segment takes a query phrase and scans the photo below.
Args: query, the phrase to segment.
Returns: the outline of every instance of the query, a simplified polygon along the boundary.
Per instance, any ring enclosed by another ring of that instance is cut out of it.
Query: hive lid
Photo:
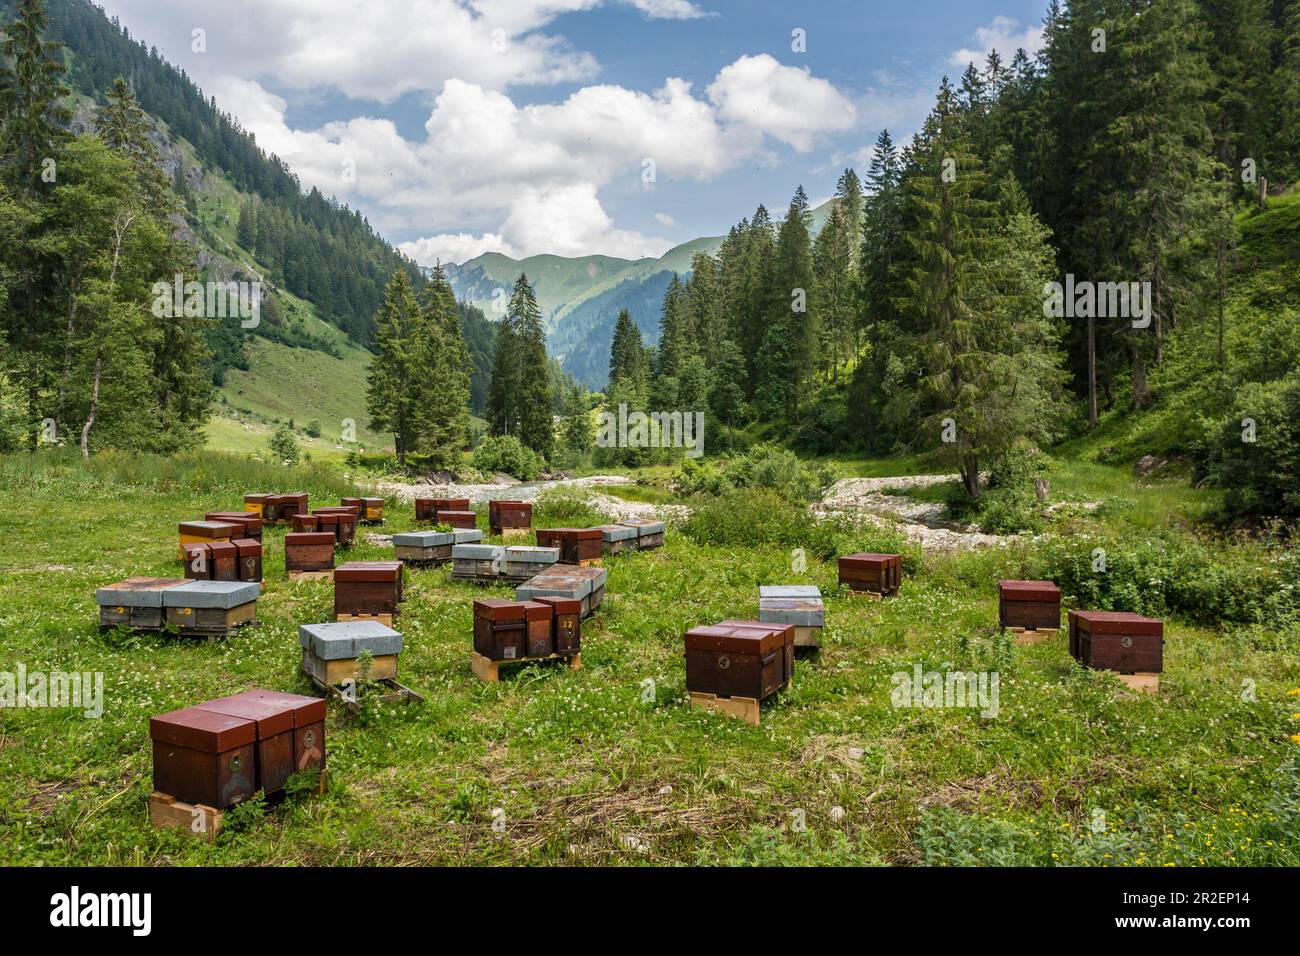
[[[635,540],[638,536],[637,528],[625,525],[616,525],[599,526],[602,535],[602,539],[606,542],[612,542],[626,540]]]
[[[223,753],[255,742],[257,733],[256,723],[250,719],[202,710],[190,707],[151,717],[149,722],[150,738],[158,742],[209,753]]]
[[[293,717],[293,723],[296,728],[305,727],[325,720],[327,711],[326,700],[319,698],[256,688],[234,696],[263,699],[283,705]]]
[[[163,591],[163,607],[176,607],[230,609],[256,601],[260,593],[260,584],[256,582],[200,581],[186,582]]]
[[[639,537],[663,533],[665,530],[665,524],[662,520],[644,519],[630,519],[618,523],[637,529]]]
[[[163,607],[162,595],[164,590],[187,583],[185,579],[134,577],[97,589],[96,594],[97,605],[103,606]]]
[[[555,548],[531,546],[511,546],[505,548],[505,560],[509,562],[520,562],[554,564],[559,560],[559,550]]]
[[[483,531],[479,529],[457,529],[452,532],[455,544],[465,544],[481,542],[485,535]]]
[[[581,600],[553,595],[540,595],[532,599],[537,602],[551,605],[556,615],[567,614],[581,614]]]
[[[766,654],[776,650],[788,643],[782,630],[763,626],[758,622],[748,622],[754,626],[743,626],[723,624],[693,628],[685,633],[684,639],[686,650],[718,651],[747,654]]]
[[[243,524],[236,524],[226,521],[205,521],[180,522],[178,526],[179,532],[206,536],[239,532],[243,530]]]
[[[452,557],[455,559],[500,561],[504,559],[505,550],[503,546],[487,544],[456,544],[453,548]]]
[[[474,617],[487,618],[494,621],[524,620],[526,616],[525,604],[520,601],[510,601],[502,599],[478,599],[473,602]]]
[[[292,712],[285,706],[270,701],[238,695],[231,695],[195,705],[195,709],[251,720],[256,724],[258,739],[264,739],[291,731],[294,725]]]
[[[821,592],[817,586],[809,585],[761,585],[760,589],[760,600],[767,599],[821,599]]]
[[[339,583],[395,583],[400,579],[403,566],[401,562],[349,562],[336,568],[334,572],[334,582]]]
[[[839,565],[852,567],[855,563],[875,567],[887,566],[900,559],[900,555],[892,554],[870,553],[865,552],[839,557]]]
[[[1146,617],[1135,613],[1111,611],[1076,611],[1069,611],[1070,620],[1079,620],[1079,627],[1093,635],[1115,634],[1122,635],[1144,635],[1163,636],[1163,621]]]
[[[336,536],[331,532],[291,532],[286,534],[284,538],[286,545],[304,546],[333,544]]]
[[[403,642],[401,633],[375,620],[353,621],[301,625],[299,629],[300,645],[323,660],[354,659],[366,650],[376,657],[399,654],[402,650]]]
[[[254,539],[240,538],[242,539],[233,539],[231,543],[237,550],[240,557],[257,556],[262,554],[262,543]]]
[[[417,531],[394,534],[392,539],[395,546],[426,548],[442,546],[454,543],[455,539],[451,533],[434,531]]]
[[[501,508],[513,510],[532,510],[532,503],[518,500],[494,499],[489,501],[490,508]]]
[[[1053,581],[1036,581],[1004,580],[999,582],[1000,594],[1005,597],[1026,601],[1052,601],[1059,600],[1061,595],[1059,588]]]

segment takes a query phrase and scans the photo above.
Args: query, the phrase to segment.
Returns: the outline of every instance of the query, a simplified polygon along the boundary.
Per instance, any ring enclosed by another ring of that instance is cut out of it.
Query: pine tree
[[[803,187],[799,185],[778,231],[769,312],[770,326],[762,347],[766,360],[761,386],[769,399],[763,403],[770,413],[774,410],[771,399],[779,392],[785,395],[784,422],[797,420],[799,407],[811,388],[815,364],[819,317],[815,308],[814,275],[808,199]],[[772,337],[773,330],[785,337],[788,343],[776,343]],[[788,376],[788,383],[778,383],[770,380],[773,375]]]
[[[392,433],[399,465],[405,469],[408,455],[417,451],[420,437],[427,431],[429,411],[426,401],[427,393],[422,386],[428,371],[429,347],[428,326],[407,273],[399,269],[388,282],[383,306],[376,320],[376,357],[371,363],[368,373],[367,401],[371,429]]]
[[[837,181],[835,198],[843,216],[847,233],[851,243],[851,256],[850,267],[855,273],[858,267],[860,254],[859,243],[863,225],[864,201],[861,181],[853,168],[846,168]]]
[[[256,209],[254,202],[250,199],[241,204],[237,227],[237,240],[244,249],[252,251],[256,248],[257,238]]]
[[[693,350],[708,362],[715,361],[718,347],[728,332],[721,302],[719,261],[705,252],[697,252],[692,258],[690,279],[686,289],[687,304],[686,308]]]
[[[425,385],[428,394],[427,429],[420,437],[419,446],[422,453],[427,454],[435,467],[445,468],[454,464],[466,442],[470,385],[470,358],[461,327],[459,310],[450,284],[442,267],[437,264],[419,298],[430,342],[427,374]]]
[[[63,84],[63,53],[61,44],[43,39],[48,20],[44,0],[17,0],[16,20],[5,28],[0,45],[0,54],[10,65],[0,84],[0,165],[9,181],[34,194],[41,189],[46,160],[55,158],[58,147],[68,139],[66,128],[72,116],[62,102],[68,91]]]
[[[517,435],[519,430],[519,410],[516,404],[520,390],[519,386],[520,350],[516,321],[510,311],[497,323],[490,380],[487,397],[487,416],[491,433],[495,435]]]
[[[612,388],[624,379],[642,380],[646,377],[645,356],[645,349],[640,331],[627,310],[623,308],[618,315],[612,342],[608,386]]]
[[[820,355],[819,366],[834,381],[838,381],[839,368],[851,347],[851,330],[854,319],[855,296],[854,273],[854,250],[857,245],[855,233],[850,231],[849,219],[840,202],[836,200],[826,223],[815,241],[813,257],[816,282],[815,305],[821,336],[818,349]]]
[[[521,274],[516,283],[509,308],[514,327],[518,329],[518,391],[514,402],[518,415],[520,441],[547,459],[551,458],[554,438],[553,405],[549,363],[541,314],[534,292],[525,275]]]
[[[1300,0],[1291,0],[1284,13],[1280,32],[1278,65],[1274,75],[1277,104],[1277,117],[1274,154],[1276,158],[1280,179],[1294,184],[1300,181]]]

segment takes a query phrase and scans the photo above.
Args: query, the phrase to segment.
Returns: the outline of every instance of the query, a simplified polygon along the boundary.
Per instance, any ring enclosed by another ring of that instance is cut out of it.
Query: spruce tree
[[[534,292],[525,275],[521,274],[515,285],[509,307],[513,327],[517,329],[517,389],[513,402],[519,424],[518,433],[521,442],[547,459],[551,457],[554,439],[553,404],[550,376],[541,311],[537,304]]]
[[[770,400],[764,403],[770,414],[773,410],[771,399],[779,390],[785,397],[784,422],[797,420],[799,406],[811,391],[819,332],[819,317],[815,305],[814,275],[808,199],[803,187],[799,185],[778,231],[769,312],[770,326],[762,350],[766,358],[763,374],[767,380],[760,382]],[[788,339],[788,344],[773,342],[770,333],[777,330]],[[770,380],[773,375],[788,376],[788,382],[778,383]]]
[[[425,383],[429,404],[427,411],[427,430],[420,438],[420,450],[429,456],[433,465],[445,468],[454,464],[466,441],[470,384],[470,358],[461,327],[459,310],[450,284],[442,267],[438,263],[419,298],[429,340],[427,377]]]
[[[429,410],[423,383],[428,372],[429,346],[428,327],[408,274],[402,269],[394,273],[387,286],[384,303],[376,319],[376,347],[378,354],[372,361],[367,376],[367,400],[371,429],[392,434],[399,465],[405,468],[408,454],[417,452],[420,437],[427,430]]]
[[[15,21],[5,27],[0,45],[0,56],[10,64],[0,85],[0,167],[9,181],[32,194],[40,190],[46,160],[55,158],[59,146],[68,139],[66,128],[71,118],[70,112],[61,102],[68,92],[63,83],[63,52],[61,44],[44,39],[48,21],[44,0],[18,0]]]

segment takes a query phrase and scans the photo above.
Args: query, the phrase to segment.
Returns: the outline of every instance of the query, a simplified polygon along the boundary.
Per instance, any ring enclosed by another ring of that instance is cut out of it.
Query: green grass
[[[495,686],[469,674],[472,598],[512,592],[451,582],[446,569],[408,571],[400,677],[427,702],[350,718],[332,704],[327,724],[330,788],[323,797],[295,797],[210,845],[149,827],[145,803],[151,786],[148,716],[254,686],[309,693],[297,669],[297,625],[330,617],[329,583],[289,584],[284,577],[282,530],[267,530],[267,583],[256,627],[212,646],[159,635],[98,632],[93,589],[128,575],[173,575],[176,521],[239,505],[245,490],[307,490],[317,504],[356,489],[329,467],[280,468],[206,452],[174,462],[110,455],[84,466],[74,458],[0,458],[0,476],[17,506],[0,511],[4,550],[0,571],[0,669],[103,671],[106,709],[99,721],[65,711],[0,710],[0,864],[451,864],[696,863],[1300,864],[1295,824],[1274,792],[1296,792],[1300,700],[1299,635],[1168,623],[1165,683],[1158,698],[1130,698],[1106,675],[1081,671],[1067,657],[1064,634],[1034,648],[1014,648],[996,632],[995,581],[1022,573],[1030,552],[1016,549],[946,557],[913,553],[902,595],[877,604],[839,593],[834,563],[814,560],[795,574],[787,546],[701,546],[670,525],[665,549],[610,559],[606,604],[584,627],[583,669],[526,665]],[[690,625],[755,614],[759,583],[817,583],[827,595],[828,625],[820,656],[799,659],[793,687],[765,708],[759,728],[686,707],[681,635]],[[893,708],[890,676],[919,662],[927,669],[997,670],[1001,707],[995,720],[965,710]],[[1147,491],[1104,471],[1080,477],[1079,493],[1111,486],[1127,500],[1143,501]],[[566,524],[579,507],[561,495],[539,511],[539,524]],[[391,504],[385,534],[413,526],[411,508]],[[391,555],[362,531],[353,558]],[[491,828],[495,808],[505,811],[506,833]]]

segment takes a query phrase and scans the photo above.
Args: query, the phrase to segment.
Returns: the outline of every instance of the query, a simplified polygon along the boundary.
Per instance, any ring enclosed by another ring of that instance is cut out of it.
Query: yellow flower
[[[1290,737],[1292,741],[1298,745],[1300,745],[1300,732]]]
[[[1287,692],[1287,696],[1295,696],[1300,697],[1300,687],[1295,689]]]

